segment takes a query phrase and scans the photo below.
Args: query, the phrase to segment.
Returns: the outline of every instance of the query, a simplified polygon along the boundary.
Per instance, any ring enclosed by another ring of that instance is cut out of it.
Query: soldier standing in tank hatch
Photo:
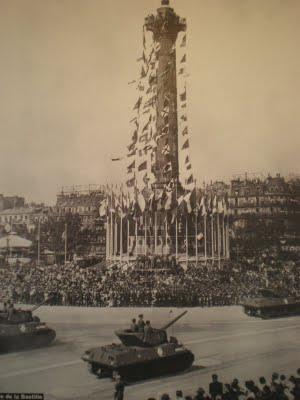
[[[137,317],[139,318],[138,321],[137,326],[138,324],[138,332],[143,333],[144,333],[145,322],[144,322],[143,318],[143,314],[141,314]]]
[[[151,343],[153,331],[153,329],[152,329],[150,321],[146,321],[146,324],[144,330],[144,339],[143,337],[144,342]]]
[[[138,326],[136,322],[136,319],[134,318],[133,317],[132,322],[130,326],[130,330],[133,332],[138,332]]]

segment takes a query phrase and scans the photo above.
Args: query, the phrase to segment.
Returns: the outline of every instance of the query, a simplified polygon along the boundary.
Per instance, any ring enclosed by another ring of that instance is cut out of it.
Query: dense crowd
[[[207,307],[239,304],[244,297],[252,297],[257,295],[259,289],[267,287],[271,289],[280,290],[286,296],[300,296],[300,272],[299,263],[287,262],[277,260],[245,259],[238,263],[226,263],[221,265],[199,264],[191,263],[187,266],[178,264],[174,258],[166,258],[158,257],[154,258],[141,257],[135,262],[116,262],[107,266],[103,263],[95,267],[83,268],[72,263],[65,265],[55,265],[44,267],[8,267],[0,269],[0,301],[11,299],[16,303],[38,304],[46,300],[52,305],[91,306],[109,306],[113,307],[126,306],[198,306]]]
[[[164,394],[157,399],[150,397],[147,400],[251,400],[300,400],[300,369],[298,369],[296,376],[290,376],[288,379],[284,374],[273,373],[271,378],[268,381],[265,377],[261,377],[255,382],[252,380],[245,381],[242,385],[236,377],[231,383],[223,383],[219,381],[217,375],[212,375],[212,381],[207,389],[200,387],[197,391],[195,395],[186,395],[180,390],[176,391],[175,397],[172,397],[168,394]],[[123,399],[122,394],[116,390],[115,399],[119,400]],[[118,389],[118,384],[116,386]]]

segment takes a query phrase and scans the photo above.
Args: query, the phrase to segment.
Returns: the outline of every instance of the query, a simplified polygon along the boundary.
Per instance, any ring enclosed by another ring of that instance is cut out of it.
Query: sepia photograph
[[[0,0],[0,400],[300,400],[300,51],[300,0]]]

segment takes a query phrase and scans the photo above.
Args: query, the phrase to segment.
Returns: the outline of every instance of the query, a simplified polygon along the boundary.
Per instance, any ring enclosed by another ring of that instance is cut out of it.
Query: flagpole
[[[178,259],[178,219],[177,215],[178,207],[178,181],[176,177],[176,180],[176,212],[175,229],[175,244],[176,260]]]
[[[227,249],[226,254],[227,252],[226,257],[228,259],[230,259],[230,245],[229,228],[229,221],[227,216],[226,225],[226,251]]]
[[[175,246],[176,256],[176,260],[178,257],[178,219],[176,214],[175,227]]]
[[[128,216],[127,217],[127,257],[129,262],[130,254],[129,244],[130,232],[130,222]]]
[[[114,236],[114,258],[115,260],[117,256],[118,246],[118,227],[117,214],[115,210],[114,223],[114,231],[115,229]]]
[[[107,213],[106,220],[106,260],[110,259],[109,258],[109,249],[110,245],[109,236],[109,217]]]
[[[212,209],[211,220],[211,242],[212,258],[212,262],[214,265],[214,216],[213,211]]]
[[[187,214],[186,217],[186,265],[188,268],[188,223]]]
[[[167,216],[167,212],[166,210],[165,223],[165,248],[167,252],[167,246],[168,230],[168,225]],[[167,253],[166,254],[167,256]]]
[[[112,261],[113,255],[113,222],[113,213],[112,209],[113,203],[113,195],[112,186],[111,188],[111,197],[110,214],[110,258]]]
[[[66,266],[67,258],[67,223],[65,223],[65,239],[64,254],[64,260]]]
[[[138,227],[137,222],[137,218],[136,216],[135,223],[135,238],[136,244],[135,249],[136,259],[138,255],[137,249],[138,243]]]
[[[220,220],[219,222],[220,215],[218,211],[217,216],[217,244],[218,260],[218,266],[220,270],[220,244],[221,246],[220,237]]]
[[[207,232],[207,228],[206,213],[204,216],[204,249],[205,265],[207,262],[207,236],[206,238]]]
[[[154,246],[155,244],[155,254],[157,254],[157,211],[155,211],[155,222],[154,220],[155,224],[154,229],[155,241]]]
[[[195,243],[196,247],[195,247],[196,263],[196,268],[198,265],[198,236],[197,238],[198,234],[198,230],[197,225],[198,221],[196,220],[198,220],[197,215],[198,217],[198,212],[196,209],[195,218]]]
[[[225,228],[225,219],[224,221],[225,217],[223,212],[222,225],[222,231],[223,247],[223,257],[225,260],[226,256],[226,245]]]
[[[147,253],[147,218],[146,211],[144,211],[144,237],[145,235],[144,242],[144,254],[146,257]]]
[[[195,189],[196,203],[195,220],[195,247],[196,265],[197,268],[198,264],[198,236],[198,226],[197,228],[198,221],[198,217],[197,200],[197,192],[196,179],[195,181]]]
[[[40,265],[40,217],[39,215],[38,222],[38,256],[37,263],[39,267]]]
[[[123,217],[121,214],[120,223],[120,261],[122,261],[123,253]]]

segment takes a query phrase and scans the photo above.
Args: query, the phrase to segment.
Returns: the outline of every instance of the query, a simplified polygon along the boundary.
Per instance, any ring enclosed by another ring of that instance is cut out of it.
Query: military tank
[[[300,315],[300,298],[287,296],[285,293],[278,293],[269,289],[261,289],[258,296],[255,298],[246,298],[242,303],[245,312],[248,316],[261,318],[263,319],[267,319],[285,317],[289,316]]]
[[[114,377],[118,375],[123,379],[127,381],[135,381],[152,377],[176,373],[189,369],[192,365],[194,361],[194,356],[192,352],[184,347],[174,336],[168,339],[166,330],[172,325],[185,315],[187,310],[159,329],[152,328],[151,334],[145,341],[144,333],[134,332],[128,329],[114,332],[121,341],[121,343],[97,347],[89,349],[83,354],[82,359],[89,364],[90,372],[99,377]]]
[[[38,317],[33,315],[33,312],[46,302],[44,302],[28,310],[14,310],[9,319],[7,313],[3,312],[0,313],[0,353],[23,350],[31,348],[43,347],[48,345],[56,338],[56,332],[44,323],[42,323]]]

